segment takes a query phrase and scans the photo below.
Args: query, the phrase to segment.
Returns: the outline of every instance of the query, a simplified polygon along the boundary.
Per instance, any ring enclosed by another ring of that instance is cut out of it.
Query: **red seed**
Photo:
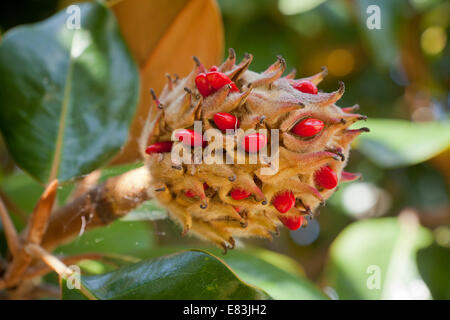
[[[189,198],[192,198],[197,196],[194,192],[194,191],[190,189],[185,192],[185,196]]]
[[[164,141],[160,142],[157,142],[147,147],[145,151],[148,154],[159,153],[170,152],[172,147],[173,142],[171,141]]]
[[[218,67],[214,65],[210,68],[209,72],[210,70],[210,72],[217,71],[218,71]]]
[[[199,147],[197,146],[202,146],[204,143],[203,139],[201,134],[191,129],[179,129],[175,134],[175,138],[177,139],[184,144],[188,146]]]
[[[205,182],[204,181],[203,186],[204,190],[208,189],[209,187],[209,185]]]
[[[214,122],[218,128],[224,131],[228,129],[234,129],[238,127],[239,127],[240,122],[238,118],[231,114],[222,112],[220,113],[216,113],[213,118]]]
[[[244,137],[242,144],[243,148],[248,152],[257,152],[267,144],[267,139],[265,135],[261,133],[253,133]]]
[[[205,73],[201,73],[196,76],[195,81],[197,88],[204,98],[205,97],[206,97],[212,93],[213,93],[214,90],[211,86],[209,82],[206,77],[206,75]]]
[[[251,194],[252,193],[246,190],[238,189],[232,189],[230,193],[230,196],[235,200],[240,200],[248,198]]]
[[[236,206],[233,206],[234,210],[239,213],[241,210],[241,208]]]
[[[303,216],[280,216],[279,218],[282,223],[289,229],[292,230],[296,230],[300,228],[302,226],[303,222]]]
[[[293,127],[292,132],[302,137],[310,137],[315,135],[324,129],[324,122],[318,119],[310,118],[306,118],[298,123]]]
[[[213,72],[209,72],[206,74],[206,78],[213,89],[217,90],[221,89],[224,85],[230,84],[231,86],[231,91],[238,92],[239,92],[239,90],[233,81],[232,81],[224,74],[220,72],[214,71]]]
[[[318,94],[318,90],[316,86],[312,83],[309,81],[300,81],[302,82],[298,82],[292,86],[294,87],[294,88],[304,93],[314,94]]]
[[[272,199],[272,203],[277,210],[281,213],[285,213],[291,209],[295,204],[295,197],[292,191],[285,191],[283,192],[278,194]]]
[[[315,172],[314,177],[315,183],[320,187],[327,189],[332,189],[336,187],[338,183],[338,179],[336,173],[328,166],[324,166],[319,169],[319,170]]]

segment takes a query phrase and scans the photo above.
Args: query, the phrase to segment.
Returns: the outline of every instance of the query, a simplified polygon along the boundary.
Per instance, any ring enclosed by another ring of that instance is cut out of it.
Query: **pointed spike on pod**
[[[251,194],[252,193],[246,190],[240,189],[235,188],[237,189],[232,189],[230,192],[230,196],[235,200],[242,200],[248,198]]]
[[[229,48],[228,51],[228,58],[230,59],[234,59],[236,58],[236,54],[234,48]]]
[[[155,103],[157,107],[157,108],[162,109],[163,109],[163,105],[159,100],[156,95],[156,94],[152,87],[150,90],[150,92],[152,97],[155,102]]]
[[[188,94],[184,97],[188,98],[184,101],[187,101],[188,105],[189,107],[191,103],[190,96],[194,97],[196,99],[200,99],[200,95],[197,94],[187,87],[184,87],[184,91]]]
[[[297,90],[304,93],[313,94],[315,95],[318,94],[318,89],[312,82],[308,81],[301,81],[294,84],[293,87]]]
[[[347,182],[354,181],[360,179],[362,175],[359,173],[353,173],[342,171],[341,176],[341,182]]]
[[[207,71],[206,69],[197,56],[193,56],[193,59],[198,69],[198,72],[206,73]]]
[[[300,136],[303,137],[311,137],[317,134],[323,130],[324,126],[324,122],[321,120],[313,118],[306,118],[301,121],[295,125],[291,131],[295,134]]]
[[[300,215],[297,215],[293,216],[280,216],[279,218],[280,220],[288,229],[293,231],[297,230],[303,225],[304,217]]]
[[[191,198],[195,197],[198,195],[191,189],[189,189],[185,191],[185,193],[186,197]],[[204,183],[203,184],[203,189],[206,190],[210,187],[209,186],[206,182]]]
[[[172,141],[160,141],[162,142],[157,142],[151,145],[146,148],[145,152],[150,155],[150,154],[159,153],[171,152],[172,147],[173,143]]]
[[[260,133],[254,133],[246,135],[242,141],[242,147],[248,152],[257,152],[261,149],[265,147],[267,143],[267,138],[264,134]]]
[[[175,132],[175,138],[177,139],[184,144],[188,146],[195,147],[202,146],[206,143],[203,140],[202,134],[199,133],[191,129],[180,129]]]
[[[301,81],[309,81],[315,85],[317,85],[327,76],[328,72],[327,68],[324,66],[321,67],[321,72],[309,77],[301,79]]]
[[[295,68],[294,68],[283,78],[290,79],[295,79],[296,73],[297,72]]]
[[[357,104],[351,107],[349,107],[341,108],[342,111],[346,113],[352,113],[360,109],[360,106]]]
[[[231,114],[223,112],[218,112],[220,113],[216,113],[213,117],[213,120],[216,125],[219,129],[224,131],[228,129],[235,129],[239,127],[240,123],[239,119],[235,116]]]
[[[232,250],[233,249],[235,248],[235,241],[233,237],[230,237],[228,241],[229,245],[228,248]]]
[[[338,183],[338,179],[336,173],[328,166],[324,166],[317,170],[314,174],[314,180],[317,186],[318,186],[325,189],[332,189],[336,187]]]
[[[288,190],[277,194],[272,200],[272,205],[281,213],[285,213],[291,209],[295,204],[296,200],[294,195],[293,192]]]
[[[329,148],[325,149],[325,151],[330,152],[336,154],[338,158],[335,158],[335,160],[339,160],[340,157],[340,161],[345,161],[345,156],[343,152],[342,148],[338,147],[336,148]]]
[[[173,80],[170,74],[168,73],[166,73],[166,76],[168,80],[168,84],[167,82],[170,92],[173,88]]]

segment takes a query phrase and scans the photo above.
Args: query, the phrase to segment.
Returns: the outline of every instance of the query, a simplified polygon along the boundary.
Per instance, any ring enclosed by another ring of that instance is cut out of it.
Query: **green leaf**
[[[234,250],[227,253],[223,258],[238,275],[246,282],[259,287],[266,291],[269,295],[275,299],[284,300],[321,300],[327,298],[313,283],[309,281],[303,273],[300,265],[286,256],[271,251],[260,249],[255,249],[247,250]]]
[[[370,133],[361,135],[357,140],[357,148],[374,162],[381,167],[390,168],[413,165],[427,160],[450,148],[450,122],[426,122],[420,123],[401,120],[375,119],[369,119],[366,126],[370,128]]]
[[[250,284],[258,287],[264,290],[274,299],[296,300],[319,299],[328,299],[312,282],[310,282],[306,277],[301,266],[295,261],[288,257],[269,250],[255,248],[237,249],[228,251],[224,256],[221,250],[214,248],[203,248],[202,249],[207,250],[223,259],[241,279]],[[151,257],[156,257],[177,252],[181,250],[186,250],[186,247],[178,246],[173,247],[164,246],[155,248],[147,255]]]
[[[449,271],[450,265],[450,249],[434,244],[429,247],[419,250],[417,260],[418,258],[418,265],[420,273],[429,288],[434,299],[446,300],[450,300],[450,275]]]
[[[70,15],[65,10],[40,23],[17,27],[6,33],[0,45],[0,128],[4,136],[8,149],[19,166],[43,183],[56,178],[63,181],[88,173],[106,163],[119,149],[126,140],[129,123],[134,113],[138,98],[139,80],[137,69],[132,57],[124,42],[113,14],[102,4],[96,2],[80,4],[81,29],[70,29],[66,25]]]
[[[405,7],[404,2],[384,1],[374,2],[370,0],[359,0],[354,3],[356,16],[358,20],[359,30],[361,34],[361,38],[376,66],[387,69],[398,56],[398,42],[396,38],[396,26],[397,12]],[[380,29],[369,29],[367,23],[372,24],[375,17],[375,20],[378,16],[380,20]],[[372,4],[380,9],[377,11],[367,11]]]
[[[416,262],[416,256],[418,249],[430,245],[431,235],[429,231],[419,225],[414,216],[403,215],[398,218],[382,218],[356,222],[347,227],[336,239],[330,249],[330,257],[326,267],[325,277],[327,284],[336,291],[340,299],[430,299],[430,293],[419,273]]]
[[[95,252],[121,254],[137,257],[144,257],[155,245],[155,241],[151,226],[148,222],[126,221],[122,221],[118,220],[104,227],[87,231],[82,236],[78,237],[70,243],[59,247],[55,252],[67,255],[74,254]]]
[[[140,262],[103,275],[95,276],[81,276],[82,286],[98,299],[205,299],[270,299],[270,296],[260,289],[251,286],[240,280],[232,270],[218,258],[211,254],[204,251],[192,250]],[[63,285],[62,290],[64,299],[81,299],[80,293],[71,293],[67,286]]]

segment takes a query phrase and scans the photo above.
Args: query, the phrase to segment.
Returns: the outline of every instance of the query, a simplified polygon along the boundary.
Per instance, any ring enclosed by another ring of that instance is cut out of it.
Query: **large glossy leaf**
[[[248,250],[233,250],[226,254],[223,258],[238,275],[246,282],[257,286],[265,290],[269,295],[275,299],[286,300],[320,300],[328,298],[312,283],[308,280],[302,271],[301,266],[286,256],[270,251],[256,248]]]
[[[350,225],[339,235],[330,248],[330,257],[326,269],[326,281],[337,293],[340,299],[427,299],[431,298],[429,290],[419,273],[416,261],[417,250],[430,244],[431,236],[429,232],[418,224],[415,217],[402,215],[398,218],[381,218],[357,222]]]
[[[144,261],[125,267],[113,272],[97,276],[81,276],[82,284],[96,299],[270,299],[269,295],[260,289],[250,286],[237,277],[231,269],[218,258],[204,251],[197,251],[193,250]],[[82,298],[79,292],[68,289],[63,283],[62,290],[64,299],[78,299]]]
[[[369,119],[365,126],[370,127],[371,133],[361,135],[358,139],[356,145],[359,150],[377,164],[382,167],[389,168],[413,165],[427,160],[450,148],[450,122],[428,122],[420,123],[401,120],[383,119]]]
[[[264,290],[274,299],[292,300],[323,299],[327,298],[314,284],[307,279],[301,266],[295,261],[288,257],[269,250],[254,248],[238,249],[230,250],[225,255],[218,249],[209,247],[204,249],[222,258],[241,279]],[[171,247],[156,247],[147,254],[151,257],[157,257],[166,254],[174,253],[188,248],[179,246]]]
[[[435,243],[434,244],[426,248],[419,250],[418,255],[418,267],[421,275],[428,286],[434,299],[449,300],[450,298],[450,248],[441,246]]]
[[[136,67],[119,31],[114,15],[100,3],[79,4],[81,29],[68,28],[70,14],[63,11],[40,23],[16,28],[6,33],[0,45],[0,127],[9,150],[18,164],[36,178],[44,183],[52,179],[66,180],[90,172],[105,163],[115,154],[126,139],[129,122],[133,115],[138,98],[139,80]]]
[[[123,0],[112,6],[126,40],[139,63],[141,74],[141,93],[139,106],[130,129],[130,135],[128,141],[115,163],[129,162],[139,158],[136,136],[139,138],[143,123],[146,118],[152,103],[149,89],[153,87],[158,95],[167,81],[166,73],[172,74],[176,73],[181,77],[186,76],[194,67],[192,56],[197,56],[206,67],[219,63],[222,59],[224,43],[221,16],[215,0],[173,0],[169,1],[151,0]]]

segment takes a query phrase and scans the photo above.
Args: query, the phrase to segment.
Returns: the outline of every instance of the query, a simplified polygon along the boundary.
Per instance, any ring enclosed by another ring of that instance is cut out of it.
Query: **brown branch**
[[[15,256],[18,254],[20,246],[18,235],[14,226],[10,218],[7,210],[6,207],[1,199],[0,200],[0,218],[3,225],[3,229],[4,229],[8,247],[9,250],[12,255]]]
[[[101,170],[95,170],[77,182],[77,184],[75,188],[71,194],[69,199],[68,201],[70,202],[77,198],[81,196],[92,188],[96,186],[101,176]]]
[[[37,259],[41,260],[45,263],[59,275],[61,279],[66,279],[72,275],[74,271],[66,266],[63,262],[56,257],[52,255],[40,246],[36,244],[31,243],[25,246],[25,250],[33,257]],[[97,300],[82,284],[79,289],[88,299],[93,300]]]
[[[150,174],[146,166],[130,171],[116,177],[111,178],[55,211],[51,214],[51,209],[55,200],[58,183],[57,181],[50,183],[39,200],[31,216],[27,227],[22,235],[22,243],[17,239],[16,247],[9,248],[11,252],[17,253],[10,262],[2,280],[0,278],[0,289],[12,287],[30,278],[30,274],[35,270],[39,273],[44,271],[34,269],[33,259],[38,259],[43,261],[54,270],[61,274],[65,269],[65,264],[49,253],[58,246],[71,240],[83,231],[106,225],[121,217],[151,198],[150,184],[151,180]],[[14,229],[7,227],[9,217],[4,206],[0,208],[2,220],[4,220],[5,230],[11,230],[9,238],[18,239]]]
[[[15,285],[20,282],[22,276],[32,261],[32,258],[24,248],[29,244],[40,244],[43,236],[46,230],[52,207],[56,196],[58,181],[54,179],[47,187],[41,196],[32,213],[25,232],[25,241],[22,243],[19,242],[17,250],[11,262],[8,266],[7,270],[4,276],[4,282],[0,284],[0,288],[3,286],[10,287]]]
[[[65,257],[59,259],[66,265],[72,265],[77,263],[83,260],[99,260],[103,258],[103,255],[99,253],[85,253],[87,254],[82,254]],[[54,270],[47,265],[41,265],[29,269],[22,277],[22,279],[31,279],[37,277],[43,276]]]
[[[150,174],[145,166],[127,172],[119,176],[108,179],[105,183],[91,189],[86,193],[60,208],[55,211],[51,217],[46,233],[41,244],[46,250],[51,251],[59,245],[69,242],[78,235],[85,225],[87,230],[106,225],[121,217],[151,198],[151,193],[149,189],[151,181]]]
[[[44,192],[40,198],[31,215],[28,224],[26,232],[26,238],[25,242],[28,243],[40,244],[47,228],[47,227],[51,213],[51,210],[55,201],[57,190],[58,184],[58,180],[54,180],[49,184]]]

